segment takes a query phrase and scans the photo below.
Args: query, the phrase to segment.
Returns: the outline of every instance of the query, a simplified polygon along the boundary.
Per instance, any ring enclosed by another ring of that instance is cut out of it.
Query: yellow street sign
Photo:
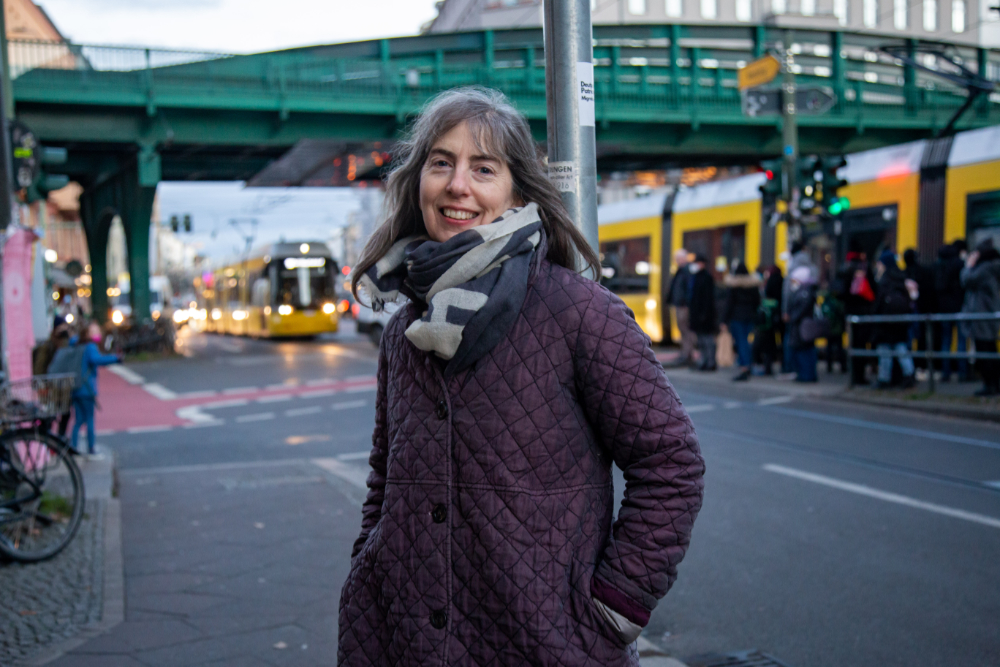
[[[738,71],[738,89],[743,90],[767,84],[777,76],[781,68],[780,62],[773,56],[768,55],[750,63]]]

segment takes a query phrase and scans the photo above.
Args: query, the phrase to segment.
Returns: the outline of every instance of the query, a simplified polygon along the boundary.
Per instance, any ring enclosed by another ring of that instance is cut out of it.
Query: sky
[[[60,31],[72,41],[87,44],[134,45],[241,53],[255,52],[307,45],[416,34],[422,24],[436,16],[435,0],[34,0],[44,9]],[[275,16],[275,7],[282,11]]]
[[[37,0],[63,35],[72,41],[85,44],[131,45],[237,53],[249,53],[308,45],[417,34],[421,25],[435,16],[434,0]],[[253,228],[249,218],[257,218],[254,246],[284,238],[328,240],[337,228],[344,225],[350,212],[360,207],[356,191],[347,189],[302,188],[298,189],[243,188],[241,183],[162,183],[158,189],[160,216],[167,221],[171,214],[192,214],[195,232],[180,237],[216,261],[239,251]],[[281,9],[280,17],[274,14],[275,6]]]

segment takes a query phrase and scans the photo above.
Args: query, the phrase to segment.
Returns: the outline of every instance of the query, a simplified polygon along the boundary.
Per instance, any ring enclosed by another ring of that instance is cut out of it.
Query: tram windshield
[[[277,275],[276,304],[306,309],[321,307],[325,303],[335,301],[334,275],[337,269],[332,261],[321,257],[303,257],[301,258],[288,258],[277,261]]]

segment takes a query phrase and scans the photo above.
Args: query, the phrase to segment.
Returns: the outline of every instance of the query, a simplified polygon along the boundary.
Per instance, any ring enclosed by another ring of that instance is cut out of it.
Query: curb
[[[854,394],[849,389],[839,393],[826,395],[826,397],[839,401],[849,403],[859,403],[919,412],[964,419],[1000,423],[1000,408],[994,408],[952,404],[933,401],[895,399],[875,396]]]
[[[104,515],[102,590],[102,607],[101,620],[95,624],[84,628],[74,637],[60,641],[45,648],[20,664],[33,667],[50,663],[76,648],[107,632],[123,622],[125,605],[124,566],[122,544],[121,504],[119,499],[115,497],[97,498],[101,504]],[[116,479],[117,469],[113,456],[109,471],[112,479]]]
[[[665,651],[655,644],[640,635],[636,641],[636,648],[639,654],[641,667],[687,667],[686,664],[673,657],[667,655]]]

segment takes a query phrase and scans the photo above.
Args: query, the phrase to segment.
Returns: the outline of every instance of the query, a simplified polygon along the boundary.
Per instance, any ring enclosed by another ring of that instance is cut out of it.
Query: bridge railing
[[[65,89],[73,84],[73,76],[84,77],[90,89],[133,90],[149,95],[205,93],[218,102],[220,92],[254,93],[290,106],[330,96],[364,96],[366,100],[408,112],[438,90],[468,84],[495,86],[515,95],[530,117],[544,117],[544,59],[539,30],[513,30],[375,41],[248,55],[19,41],[8,42],[12,74],[17,80],[30,73],[30,85],[39,89]],[[595,77],[599,119],[618,120],[661,114],[690,118],[740,115],[740,95],[735,86],[738,69],[761,54],[777,48],[779,35],[759,27],[711,26],[656,26],[615,32],[595,28]],[[901,39],[821,30],[796,31],[796,71],[800,87],[819,87],[835,93],[837,102],[827,118],[878,120],[878,110],[938,124],[965,101],[966,92],[944,79],[910,67],[877,49],[882,45],[904,43]],[[952,45],[948,48],[970,68],[1000,79],[1000,52]],[[973,112],[1000,120],[1000,93],[994,93]],[[774,116],[748,122],[775,123]]]

